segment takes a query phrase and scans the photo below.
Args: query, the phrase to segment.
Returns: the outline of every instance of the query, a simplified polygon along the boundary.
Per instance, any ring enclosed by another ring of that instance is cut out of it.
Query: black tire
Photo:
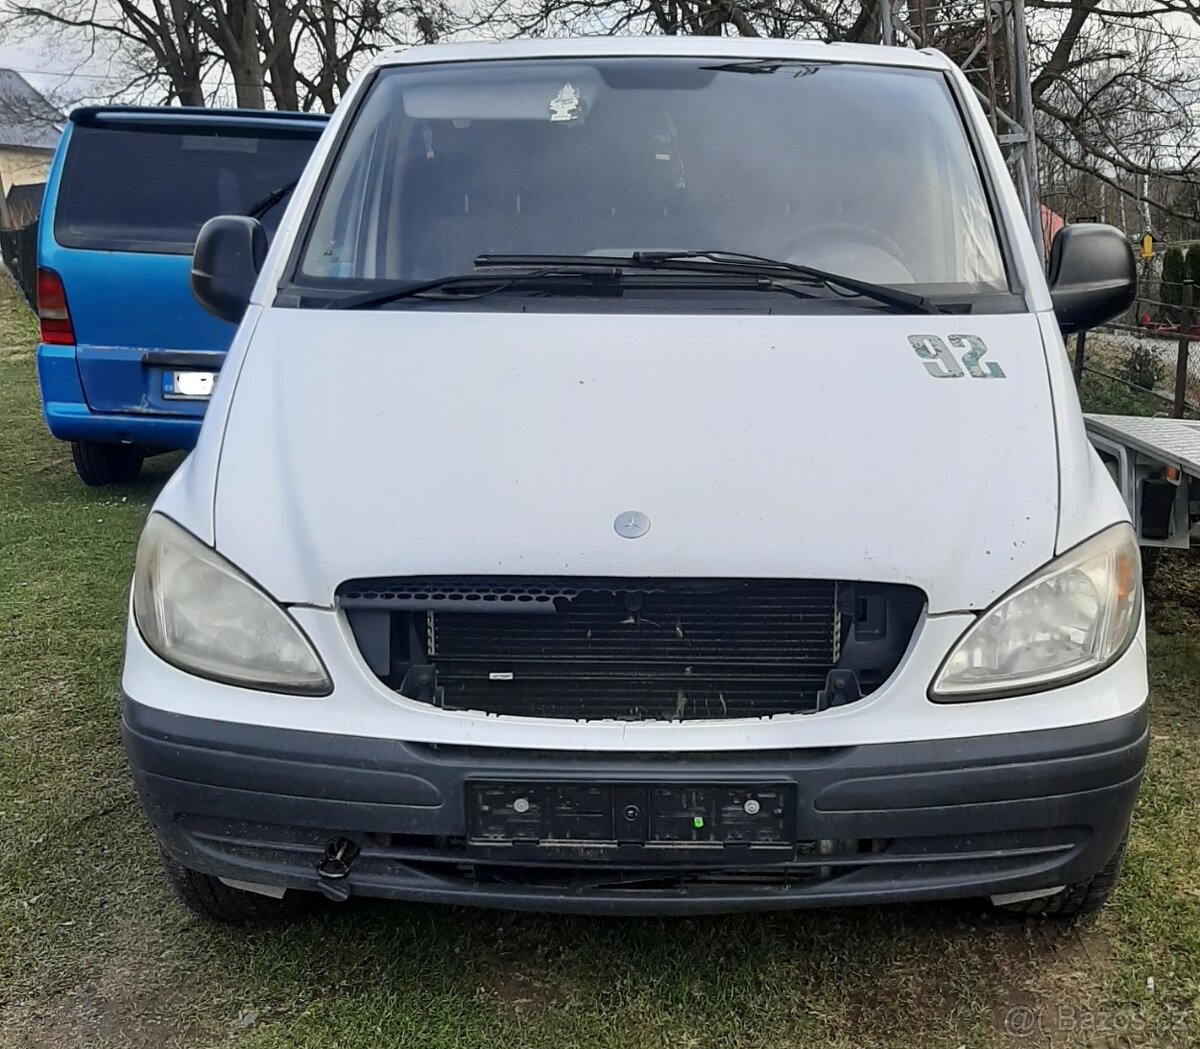
[[[77,474],[84,483],[92,487],[131,483],[139,474],[145,457],[142,449],[131,445],[84,442],[71,442],[72,456]]]
[[[1106,866],[1089,880],[1067,886],[1053,895],[1015,903],[998,905],[1000,910],[1015,914],[1069,920],[1094,914],[1104,907],[1114,890],[1122,869],[1127,840],[1127,835]]]
[[[229,887],[215,877],[192,870],[182,865],[163,852],[162,861],[169,881],[177,897],[187,908],[200,917],[225,924],[239,926],[284,920],[302,912],[308,903],[309,893],[289,891],[280,899]]]

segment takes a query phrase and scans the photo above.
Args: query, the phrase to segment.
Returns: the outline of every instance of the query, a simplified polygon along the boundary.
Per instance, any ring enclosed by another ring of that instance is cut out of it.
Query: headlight
[[[970,700],[1039,691],[1085,677],[1109,665],[1125,651],[1139,627],[1141,606],[1141,575],[1139,550],[1131,526],[1123,523],[1102,532],[1044,566],[985,612],[955,645],[935,679],[930,695],[933,700]]]
[[[133,589],[133,612],[144,640],[161,658],[189,672],[228,683],[281,692],[310,695],[325,694],[332,690],[329,678],[310,642],[288,613],[222,557],[165,516],[151,514],[138,544]]]

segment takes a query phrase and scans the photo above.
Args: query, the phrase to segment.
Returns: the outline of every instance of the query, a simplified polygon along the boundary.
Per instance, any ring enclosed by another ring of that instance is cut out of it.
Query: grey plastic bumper
[[[1067,729],[927,742],[732,754],[598,754],[433,746],[247,726],[162,712],[125,698],[123,723],[125,745],[142,805],[164,849],[186,866],[237,881],[312,890],[323,888],[316,868],[328,841],[351,840],[360,852],[337,893],[527,909],[636,914],[712,912],[989,895],[1081,882],[1104,867],[1126,831],[1147,755],[1146,708],[1124,717]],[[648,860],[645,849],[576,850],[484,845],[466,840],[466,784],[469,780],[718,784],[796,783],[796,854],[766,861],[751,852],[682,849]]]

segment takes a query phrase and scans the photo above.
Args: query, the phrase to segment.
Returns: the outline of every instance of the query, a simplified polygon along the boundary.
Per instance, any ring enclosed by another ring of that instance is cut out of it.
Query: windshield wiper
[[[445,289],[459,293],[437,297],[447,300],[471,300],[506,290],[517,285],[534,290],[559,290],[584,283],[592,287],[616,284],[620,276],[619,271],[610,266],[587,269],[583,272],[555,265],[501,275],[480,273],[453,274],[422,281],[409,281],[389,285],[383,288],[345,295],[325,302],[324,309],[369,309],[407,298],[421,297]]]
[[[298,183],[299,177],[289,182],[272,190],[256,201],[245,210],[244,215],[253,218],[260,218],[268,211],[293,191]]]
[[[903,312],[936,314],[943,312],[939,306],[925,297],[896,288],[822,270],[812,267],[735,251],[709,250],[683,251],[636,251],[626,256],[501,254],[483,254],[474,259],[479,268],[521,265],[560,265],[586,267],[668,269],[696,272],[724,273],[766,277],[774,280],[793,279],[834,289],[839,288]]]
[[[828,286],[836,286],[887,305],[910,312],[938,314],[943,311],[937,305],[925,297],[890,286],[864,280],[851,276],[834,273],[813,267],[734,251],[707,250],[679,252],[634,252],[635,256],[657,263],[666,263],[681,259],[706,259],[710,265],[741,264],[766,267],[772,270],[779,269],[785,272],[812,279]]]
[[[798,77],[815,74],[822,67],[810,60],[779,58],[762,58],[723,63],[718,65],[700,67],[707,71],[761,74],[773,74],[784,68],[796,68],[793,76]]]
[[[622,295],[630,276],[638,275],[637,287],[704,288],[718,287],[731,290],[766,291],[809,297],[807,293],[799,291],[788,274],[786,283],[779,283],[773,276],[744,269],[725,269],[704,263],[687,266],[612,265],[591,256],[582,256],[580,265],[570,261],[532,268],[526,263],[475,262],[479,265],[510,268],[509,273],[477,273],[449,275],[424,281],[409,281],[333,298],[323,303],[326,309],[369,309],[407,298],[427,298],[439,301],[471,301],[516,288],[560,295],[578,292],[593,295]]]

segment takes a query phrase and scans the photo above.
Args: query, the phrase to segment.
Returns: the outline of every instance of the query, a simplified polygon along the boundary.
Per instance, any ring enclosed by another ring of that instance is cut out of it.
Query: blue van
[[[246,214],[258,218],[270,236],[277,225],[287,199],[328,120],[325,115],[257,111],[129,107],[88,107],[72,111],[49,174],[39,234],[38,310],[41,328],[37,367],[45,420],[53,436],[71,442],[75,467],[82,481],[92,486],[132,481],[148,454],[192,446],[235,326],[203,310],[191,295],[190,272],[192,245],[203,222],[218,214]]]

